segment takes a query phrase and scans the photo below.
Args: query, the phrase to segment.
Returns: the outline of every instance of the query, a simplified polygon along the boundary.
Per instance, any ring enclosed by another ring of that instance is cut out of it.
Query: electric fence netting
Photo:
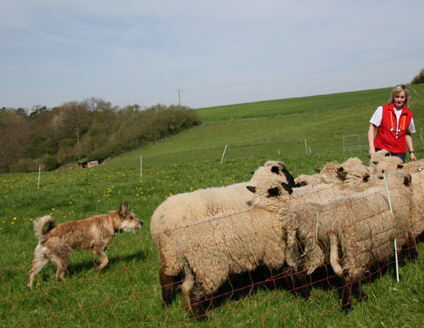
[[[98,327],[108,325],[120,327],[174,327],[183,326],[238,327],[277,326],[282,327],[315,326],[325,322],[325,318],[341,310],[355,312],[356,306],[373,302],[384,295],[382,290],[399,288],[391,275],[407,269],[418,276],[423,268],[421,252],[417,254],[417,247],[424,229],[424,211],[421,206],[424,198],[424,163],[409,167],[362,176],[357,184],[342,183],[286,187],[272,183],[258,187],[252,195],[252,206],[245,210],[197,218],[192,221],[178,224],[158,235],[123,236],[112,243],[107,251],[110,262],[104,270],[96,271],[98,260],[86,251],[75,251],[68,266],[65,281],[55,282],[53,266],[37,277],[33,290],[23,289],[31,262],[16,263],[0,268],[0,305],[3,316],[8,318],[6,327],[58,327],[77,326]],[[163,264],[171,266],[174,262],[183,264],[176,267],[171,280],[163,280],[160,274]],[[154,240],[161,240],[159,248],[166,246],[169,252],[154,248]],[[224,162],[232,158],[230,144]],[[17,282],[16,276],[23,286],[16,286],[11,281]],[[176,258],[166,258],[170,254]]]

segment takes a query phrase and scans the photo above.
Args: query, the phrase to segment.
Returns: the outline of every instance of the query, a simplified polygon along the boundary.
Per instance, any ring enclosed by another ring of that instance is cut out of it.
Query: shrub
[[[412,79],[411,84],[419,84],[424,83],[424,69],[422,69],[421,72]]]

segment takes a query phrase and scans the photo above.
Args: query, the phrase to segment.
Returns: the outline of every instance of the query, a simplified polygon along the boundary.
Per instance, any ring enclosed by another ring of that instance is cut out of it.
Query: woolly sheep
[[[260,181],[269,179],[274,176],[285,177],[284,173],[287,172],[283,162],[275,161],[267,161],[264,165],[256,170],[249,182],[240,183],[224,187],[202,189],[187,193],[178,194],[167,198],[154,212],[151,219],[150,230],[159,255],[160,269],[159,273],[162,290],[162,297],[164,304],[171,304],[173,297],[173,289],[174,281],[183,270],[183,266],[181,260],[181,254],[176,251],[175,245],[179,243],[179,234],[173,232],[190,226],[197,223],[207,217],[237,212],[245,210],[249,208],[252,195],[246,187],[251,184],[255,185]]]
[[[176,263],[172,264],[184,269],[184,276],[181,288],[186,305],[190,308],[196,317],[201,317],[207,312],[203,299],[211,297],[228,278],[230,274],[235,274],[252,271],[262,264],[271,269],[281,269],[285,263],[286,238],[285,231],[282,222],[276,214],[264,208],[252,206],[237,213],[217,215],[199,220],[194,224],[168,232],[169,236],[173,235],[175,251],[178,255]],[[271,181],[275,184],[285,186],[294,182],[293,178],[287,173],[287,179],[277,175],[268,177],[267,181]],[[162,263],[166,268],[168,259],[164,257]]]
[[[393,239],[397,239],[400,248],[406,243],[410,246],[415,246],[414,239],[411,234],[413,224],[410,219],[410,212],[412,197],[412,189],[410,185],[410,175],[400,170],[387,175],[388,183],[392,202],[393,214],[389,209],[384,182],[358,193],[350,194],[343,193],[338,196],[332,194],[327,197],[311,197],[306,195],[313,192],[313,188],[309,189],[307,194],[303,188],[295,188],[291,196],[280,186],[269,185],[268,194],[277,196],[272,198],[254,199],[253,204],[267,202],[267,208],[279,212],[289,235],[294,231],[303,244],[303,254],[297,254],[298,245],[295,239],[287,242],[286,261],[289,266],[292,262],[298,267],[298,260],[291,261],[291,256],[303,257],[302,269],[311,273],[318,267],[329,261],[335,272],[341,279],[345,279],[346,287],[344,291],[342,304],[349,310],[351,293],[351,285],[360,280],[368,269],[370,264],[379,261],[387,261],[393,255]],[[339,247],[343,254],[343,259],[338,259]],[[363,294],[356,295],[361,298]]]
[[[372,163],[370,162],[372,166],[373,176],[382,177],[383,173],[387,172],[391,172],[400,168],[401,168],[406,172],[411,174],[413,199],[411,211],[411,219],[414,223],[413,225],[414,229],[413,234],[416,237],[424,232],[424,209],[422,205],[424,200],[424,160],[421,160],[404,164],[401,159],[395,156],[387,156],[388,152],[384,150],[385,151],[378,151],[379,155],[372,157]]]
[[[307,186],[305,185],[314,186],[324,184],[330,185],[337,189],[349,189],[353,191],[358,191],[366,189],[370,185],[367,184],[369,176],[369,171],[368,167],[364,166],[361,160],[355,157],[354,158],[350,158],[343,163],[339,163],[335,161],[325,164],[319,173],[312,175],[300,175],[295,180],[296,187]]]

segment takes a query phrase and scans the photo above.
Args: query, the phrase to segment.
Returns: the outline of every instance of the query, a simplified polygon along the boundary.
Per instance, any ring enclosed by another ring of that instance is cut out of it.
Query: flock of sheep
[[[302,291],[302,296],[308,297],[310,285],[306,283],[308,276],[328,263],[343,283],[342,308],[349,311],[352,294],[359,300],[367,296],[360,289],[359,283],[374,263],[390,261],[394,255],[394,239],[399,250],[407,248],[413,259],[417,256],[416,239],[424,230],[424,211],[422,205],[424,190],[421,184],[424,161],[403,164],[399,158],[390,156],[386,151],[380,151],[371,158],[369,166],[365,166],[358,158],[351,158],[343,163],[332,162],[327,164],[316,175],[301,175],[295,179],[281,162],[269,161],[255,171],[250,181],[225,187],[204,189],[172,196],[163,202],[152,215],[150,229],[159,255],[160,269],[159,273],[164,305],[173,301],[175,281],[182,276],[181,289],[185,303],[197,318],[204,316],[211,304],[203,300],[210,299],[231,274],[251,272],[262,264],[273,270],[292,270]]]

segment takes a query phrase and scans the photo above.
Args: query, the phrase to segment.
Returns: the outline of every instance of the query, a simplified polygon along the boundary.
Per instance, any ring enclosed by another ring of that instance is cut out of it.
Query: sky
[[[409,82],[424,66],[424,1],[383,1],[341,0],[253,1],[248,0],[180,1],[38,0],[1,0],[0,8],[0,107],[23,107],[30,110],[38,106],[54,107],[68,101],[80,101],[92,97],[100,98],[120,107],[135,104],[145,107],[160,103],[167,105],[179,103],[194,108],[387,87]]]

